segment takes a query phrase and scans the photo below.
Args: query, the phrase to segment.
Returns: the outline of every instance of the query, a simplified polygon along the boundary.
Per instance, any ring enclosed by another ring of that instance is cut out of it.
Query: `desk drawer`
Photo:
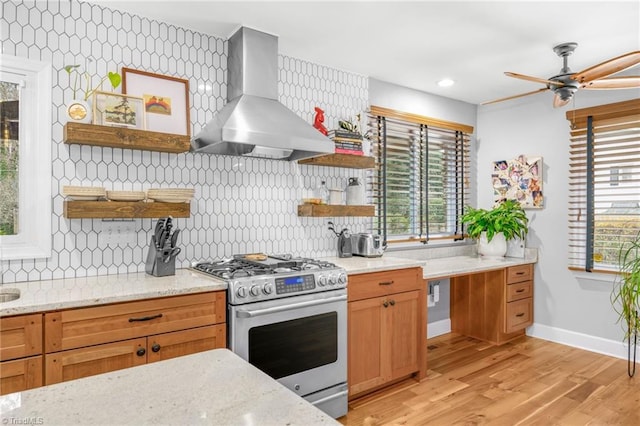
[[[514,283],[531,280],[533,279],[533,268],[531,264],[524,265],[520,265],[507,268],[507,283],[509,284]]]
[[[506,286],[507,290],[506,301],[509,302],[532,297],[533,285],[532,281],[519,282],[521,283],[510,284]]]
[[[532,298],[529,298],[507,303],[507,310],[505,320],[505,333],[512,333],[520,330],[532,324],[533,311]]]
[[[416,290],[420,290],[424,284],[421,267],[405,269],[350,275],[347,287],[349,301],[361,300],[374,297],[378,297],[401,292]]]

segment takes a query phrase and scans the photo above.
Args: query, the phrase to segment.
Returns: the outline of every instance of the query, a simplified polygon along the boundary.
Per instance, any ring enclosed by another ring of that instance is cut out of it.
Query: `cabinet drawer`
[[[42,350],[42,314],[33,314],[31,315],[25,315],[0,318],[0,361],[14,359],[28,356],[41,354]]]
[[[153,299],[87,308],[72,309],[45,314],[45,353],[134,338],[226,322],[226,300],[224,291],[219,291]]]
[[[526,281],[520,283],[510,284],[506,286],[507,290],[506,301],[509,302],[532,297],[533,285],[533,281]]]
[[[512,333],[520,330],[532,324],[533,311],[532,298],[528,298],[508,303],[507,304],[505,323],[505,333]]]
[[[424,284],[421,268],[411,268],[407,269],[394,270],[362,274],[350,275],[347,288],[348,294],[348,300],[351,301],[383,296],[395,293],[416,290],[420,290]]]
[[[43,367],[42,362],[42,355],[16,360],[0,362],[0,395],[10,394],[8,393],[18,392],[37,387],[42,386]]]
[[[531,280],[533,279],[533,268],[531,264],[527,264],[525,265],[520,265],[507,268],[507,284]]]

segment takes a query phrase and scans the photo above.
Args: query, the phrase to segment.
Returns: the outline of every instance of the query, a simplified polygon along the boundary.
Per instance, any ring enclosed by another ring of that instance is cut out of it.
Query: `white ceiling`
[[[570,41],[578,42],[579,46],[569,60],[570,68],[576,72],[595,64],[631,51],[640,50],[640,1],[493,1],[221,1],[95,0],[91,2],[227,39],[240,26],[247,26],[279,36],[279,54],[361,74],[408,87],[476,104],[485,101],[531,91],[545,87],[541,84],[506,77],[502,72],[509,71],[544,78],[558,74],[563,62],[551,49],[557,44]],[[445,77],[455,80],[456,85],[441,89],[435,82]],[[551,104],[552,94],[547,92],[536,96],[547,96]],[[640,67],[636,67],[630,74],[638,75]]]

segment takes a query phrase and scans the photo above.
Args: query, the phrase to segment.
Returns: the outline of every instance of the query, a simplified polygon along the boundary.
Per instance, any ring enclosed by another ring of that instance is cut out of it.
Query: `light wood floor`
[[[377,395],[363,398],[350,404],[348,414],[338,420],[345,425],[473,425],[480,424],[505,425],[640,425],[640,370],[633,379],[628,378],[626,361],[534,338],[525,337],[499,347],[492,346],[471,338],[452,334],[448,334],[428,340],[428,378],[419,384],[411,379]]]

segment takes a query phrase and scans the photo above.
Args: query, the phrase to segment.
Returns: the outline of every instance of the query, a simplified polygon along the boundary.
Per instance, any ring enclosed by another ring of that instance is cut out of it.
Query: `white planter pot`
[[[503,233],[499,233],[495,234],[490,242],[487,241],[486,231],[482,233],[478,241],[478,254],[484,257],[489,258],[501,258],[505,256],[507,249],[507,245],[505,237]]]
[[[92,123],[92,111],[90,106],[88,102],[81,100],[77,100],[72,100],[66,104],[65,109],[66,115],[69,122],[84,123]]]

